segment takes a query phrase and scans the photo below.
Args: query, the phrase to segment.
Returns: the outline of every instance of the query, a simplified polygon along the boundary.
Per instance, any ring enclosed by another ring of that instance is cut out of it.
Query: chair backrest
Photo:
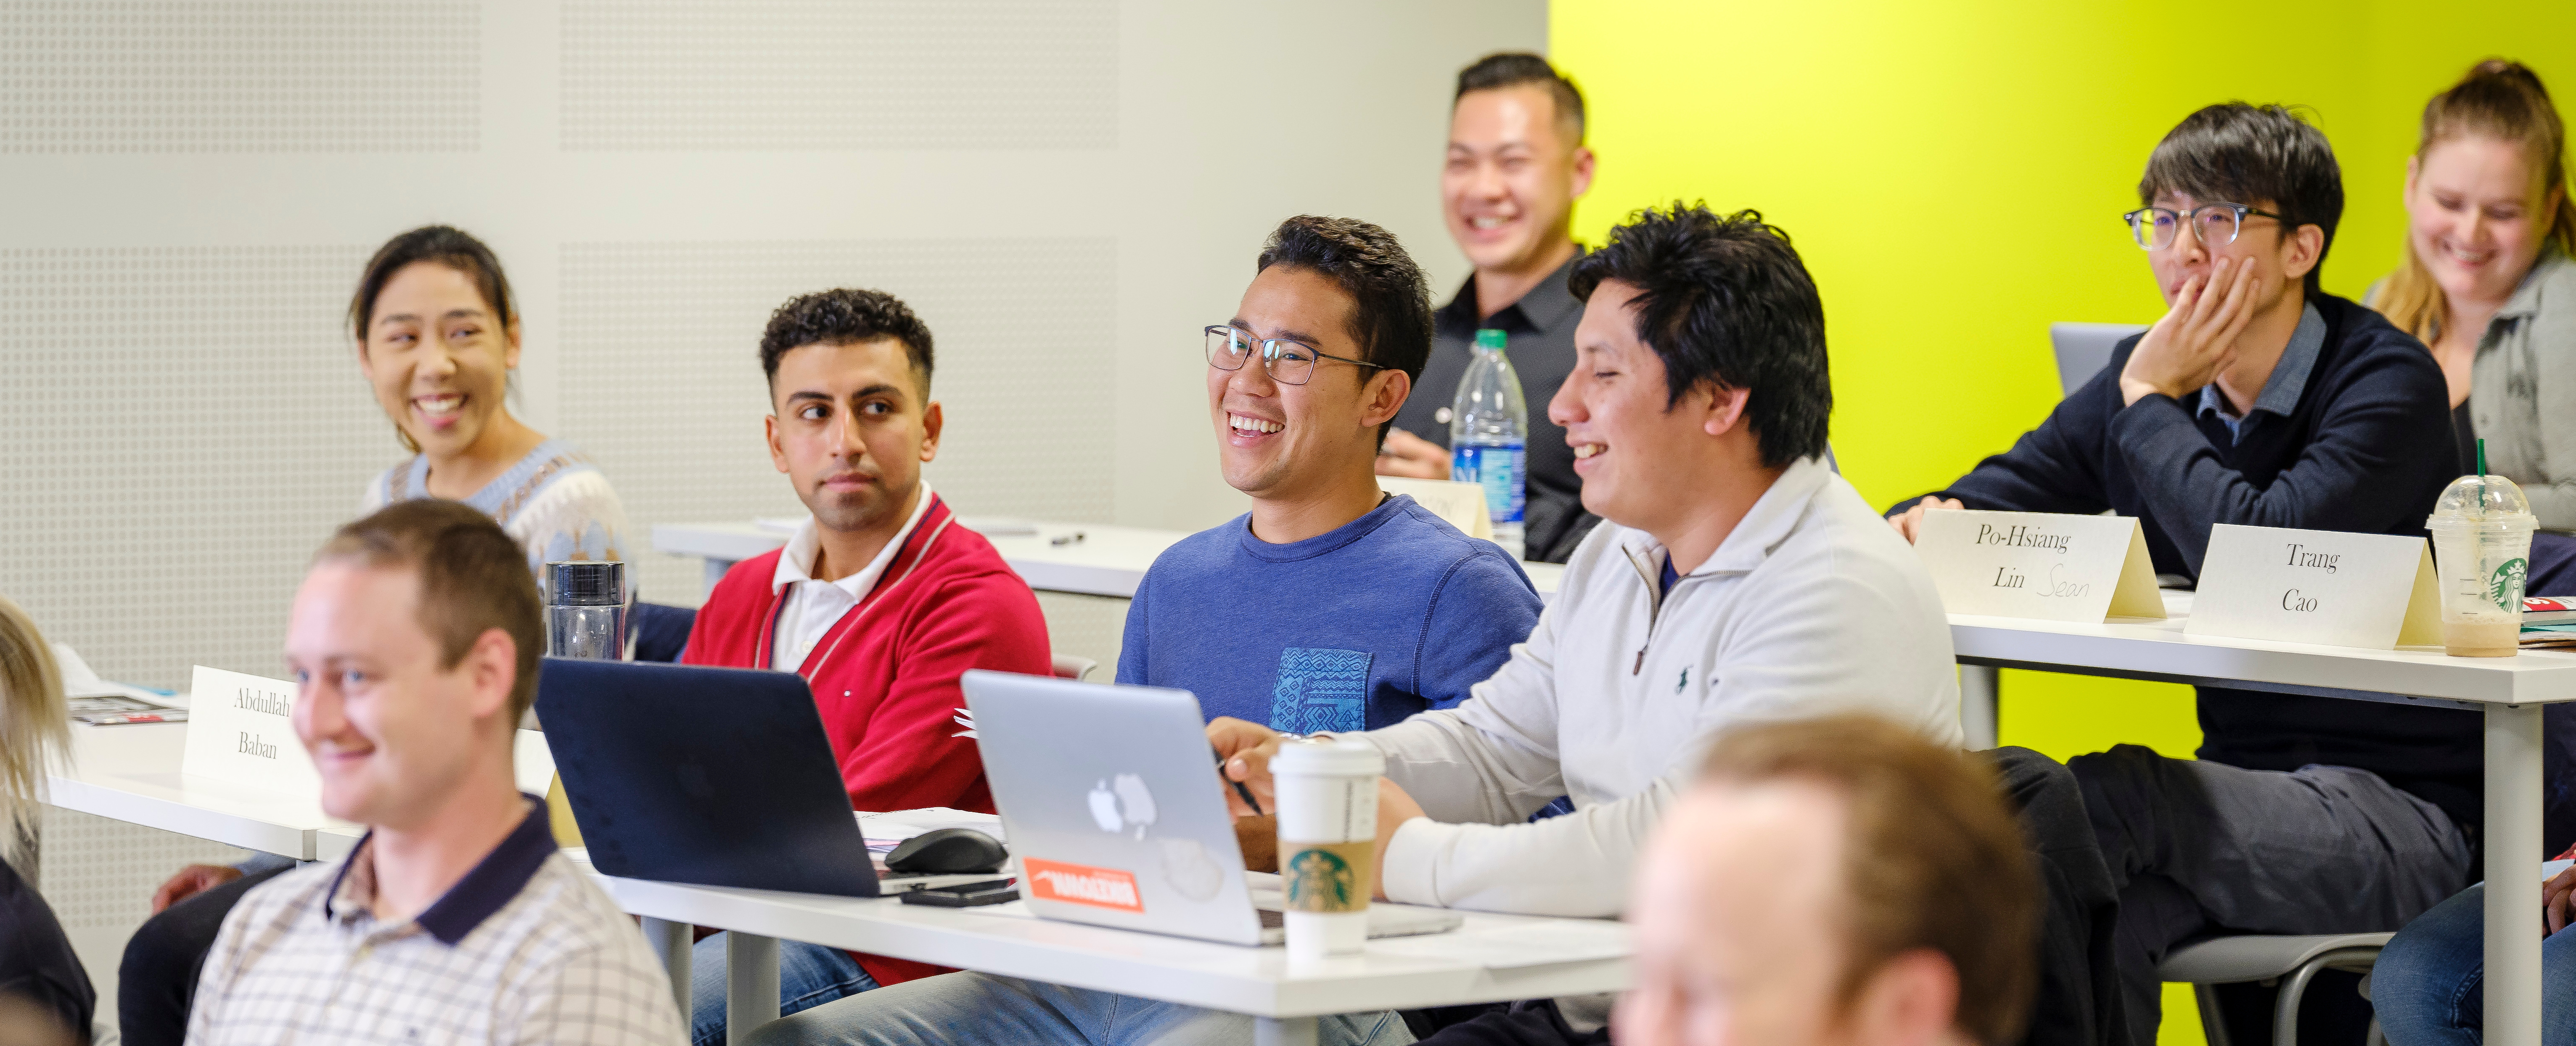
[[[1098,663],[1096,659],[1059,654],[1052,657],[1052,674],[1058,678],[1079,681],[1083,680],[1097,668]]]
[[[2070,395],[2090,380],[2107,365],[2120,341],[2146,330],[2145,326],[2130,324],[2062,322],[2051,324],[2050,332],[2063,395]]]

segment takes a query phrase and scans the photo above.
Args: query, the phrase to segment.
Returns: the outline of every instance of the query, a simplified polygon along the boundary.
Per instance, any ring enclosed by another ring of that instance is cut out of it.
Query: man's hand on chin
[[[2167,315],[2156,322],[2143,336],[2118,377],[2125,407],[2152,393],[2178,398],[2211,382],[2232,360],[2236,341],[2253,316],[2254,282],[2259,268],[2251,262],[2224,258],[2217,260],[2206,279],[2196,276],[2186,281]]]

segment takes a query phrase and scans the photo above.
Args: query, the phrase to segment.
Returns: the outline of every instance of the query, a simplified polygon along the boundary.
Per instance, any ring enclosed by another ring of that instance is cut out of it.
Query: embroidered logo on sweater
[[[1283,650],[1275,686],[1271,725],[1275,729],[1299,733],[1358,731],[1365,729],[1365,704],[1371,655],[1365,652],[1322,648],[1288,648]]]

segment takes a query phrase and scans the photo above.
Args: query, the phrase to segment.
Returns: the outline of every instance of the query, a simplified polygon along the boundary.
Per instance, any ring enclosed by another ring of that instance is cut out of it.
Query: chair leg
[[[2297,1025],[2300,1002],[2309,982],[2322,967],[2321,963],[2313,961],[2303,965],[2280,984],[2276,1004],[2273,1041],[2274,1046],[2295,1046],[2297,1039]]]
[[[2213,984],[2193,984],[2193,991],[2200,1015],[2205,1039],[2209,1046],[2232,1046]]]

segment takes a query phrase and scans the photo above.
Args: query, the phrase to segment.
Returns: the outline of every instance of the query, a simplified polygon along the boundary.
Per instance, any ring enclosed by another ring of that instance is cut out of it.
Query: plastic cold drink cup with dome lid
[[[2492,475],[2463,476],[2445,489],[2426,525],[2431,533],[2442,593],[2440,608],[2446,655],[2473,657],[2509,657],[2517,653],[2529,552],[2536,521],[2520,488],[2508,478]]]

